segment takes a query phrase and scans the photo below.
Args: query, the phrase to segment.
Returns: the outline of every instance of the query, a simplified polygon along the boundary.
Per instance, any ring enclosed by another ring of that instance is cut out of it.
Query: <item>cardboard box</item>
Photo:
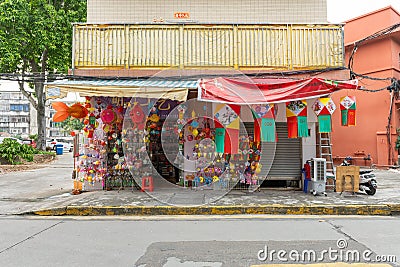
[[[360,167],[358,166],[337,166],[336,169],[336,192],[358,192],[359,190],[359,173]]]

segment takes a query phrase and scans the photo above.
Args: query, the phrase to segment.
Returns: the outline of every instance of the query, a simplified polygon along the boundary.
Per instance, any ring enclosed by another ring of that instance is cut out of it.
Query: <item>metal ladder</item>
[[[326,172],[331,172],[335,176],[334,167],[332,153],[332,149],[331,138],[330,133],[319,133],[319,154],[321,158],[325,158],[326,160]],[[335,187],[335,182],[334,180],[332,181],[327,181],[326,187],[333,190]]]

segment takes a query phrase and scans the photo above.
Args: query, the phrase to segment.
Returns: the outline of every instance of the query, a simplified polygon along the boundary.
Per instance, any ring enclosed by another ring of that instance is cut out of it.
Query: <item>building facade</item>
[[[29,135],[31,131],[30,128],[30,115],[32,108],[28,99],[25,98],[18,88],[18,84],[16,82],[8,81],[2,81],[0,85],[0,132],[13,136],[20,135]]]
[[[179,88],[187,90],[185,96],[179,101],[198,98],[198,79],[219,76],[223,79],[233,74],[264,79],[269,75],[278,74],[284,79],[298,79],[319,78],[325,80],[349,80],[349,73],[344,64],[343,26],[326,23],[326,0],[290,1],[212,1],[178,1],[173,3],[162,1],[92,1],[88,0],[88,24],[74,24],[73,50],[72,66],[70,72],[76,80],[49,84],[51,97],[63,97],[68,92],[74,91],[90,98],[85,105],[94,111],[92,118],[101,117],[103,110],[116,109],[123,110],[124,105],[118,105],[118,97],[138,96],[150,98],[149,93],[155,87],[159,86],[166,91],[174,89],[169,98],[175,100],[179,97],[177,92]],[[306,99],[301,105],[306,106],[307,119],[305,125],[306,130],[303,138],[289,138],[285,99],[273,104],[275,108],[276,132],[278,140],[271,169],[268,175],[269,180],[287,182],[284,186],[293,184],[297,187],[301,186],[301,170],[306,160],[317,156],[317,117],[311,107],[318,97]],[[253,115],[249,109],[242,108],[240,116],[246,126],[246,130],[255,129]],[[191,108],[194,115],[204,110],[215,111],[217,107],[213,105],[200,104]],[[181,150],[189,160],[192,156],[194,147],[187,147]],[[118,133],[107,137],[110,142],[122,142],[118,138]],[[187,146],[194,140],[192,136],[182,136]],[[158,155],[157,144],[153,144],[150,155]],[[84,173],[85,180],[93,181],[92,175]],[[89,123],[86,135],[91,136],[92,127]],[[158,158],[152,165],[157,165],[165,160]],[[172,171],[169,167],[164,169],[166,176]],[[116,147],[109,147],[107,151],[112,152]],[[200,124],[209,125],[201,120]],[[269,165],[273,159],[268,158]]]
[[[372,79],[360,78],[360,85],[369,90],[380,90],[376,92],[359,91],[355,92],[340,91],[333,94],[333,99],[339,101],[342,96],[351,95],[356,97],[357,104],[356,119],[356,126],[346,127],[341,126],[340,111],[333,115],[334,130],[332,134],[333,154],[339,161],[348,155],[355,159],[356,164],[365,165],[377,164],[383,166],[397,164],[397,152],[395,148],[397,136],[397,130],[400,126],[399,100],[397,94],[392,95],[390,91],[386,89],[392,83],[391,78],[400,79],[400,26],[389,34],[361,43],[354,54],[352,68],[355,73],[371,77]],[[355,43],[373,34],[400,23],[400,13],[391,7],[387,7],[347,21],[344,27],[346,54],[346,62],[348,62]]]

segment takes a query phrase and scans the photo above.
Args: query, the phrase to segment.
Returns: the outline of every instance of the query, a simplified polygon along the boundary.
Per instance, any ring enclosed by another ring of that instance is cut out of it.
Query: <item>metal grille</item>
[[[316,164],[316,180],[324,180],[325,172],[325,166],[323,161],[317,161]]]
[[[264,67],[279,69],[315,68],[328,67],[344,67],[343,25],[337,25],[183,25],[179,24],[159,25],[106,25],[78,24],[74,26],[73,51],[73,68],[87,68],[102,67],[127,69],[141,67],[165,68],[170,67],[226,67],[239,69]]]

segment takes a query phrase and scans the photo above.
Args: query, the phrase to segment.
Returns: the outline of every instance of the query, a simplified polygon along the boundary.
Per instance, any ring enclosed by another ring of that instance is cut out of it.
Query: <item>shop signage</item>
[[[190,13],[188,12],[175,12],[174,14],[174,18],[179,19],[189,19],[190,17]]]

